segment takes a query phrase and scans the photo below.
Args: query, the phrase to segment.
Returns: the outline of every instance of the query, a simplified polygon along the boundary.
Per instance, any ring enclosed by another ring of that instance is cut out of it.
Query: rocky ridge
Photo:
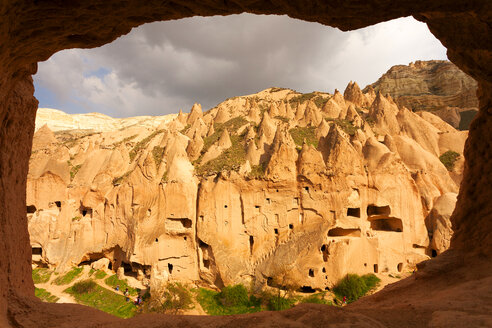
[[[432,60],[430,61],[417,61],[408,65],[397,65],[392,67],[377,81],[365,88],[364,93],[373,90],[391,96],[399,106],[404,106],[414,111],[429,111],[437,115],[454,127],[463,130],[467,130],[472,119],[478,110],[477,82],[449,61]]]
[[[149,286],[170,280],[201,281],[215,287],[241,282],[254,282],[256,286],[273,285],[274,277],[283,276],[289,284],[309,289],[328,289],[347,273],[399,272],[413,268],[416,263],[442,252],[448,247],[451,234],[449,211],[443,204],[453,207],[463,168],[462,155],[450,173],[437,157],[449,150],[462,154],[467,132],[456,130],[432,114],[418,115],[396,104],[393,99],[371,91],[364,94],[355,83],[350,83],[345,92],[301,94],[289,89],[270,88],[256,94],[231,98],[206,112],[196,103],[189,114],[180,112],[172,121],[164,120],[156,127],[133,125],[123,129],[101,132],[82,130],[52,131],[45,125],[35,133],[28,178],[27,209],[34,263],[53,267],[60,271],[80,263],[109,259],[111,270],[135,276]]]

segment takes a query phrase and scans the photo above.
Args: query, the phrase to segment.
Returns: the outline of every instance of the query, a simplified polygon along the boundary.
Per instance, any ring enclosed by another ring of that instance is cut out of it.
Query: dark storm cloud
[[[35,83],[59,97],[58,107],[63,110],[80,109],[103,112],[115,116],[173,113],[182,108],[187,112],[194,102],[200,102],[206,110],[228,97],[257,92],[270,86],[287,87],[304,92],[319,90],[333,92],[334,88],[343,89],[349,80],[357,80],[362,86],[375,80],[393,64],[404,64],[417,59],[444,58],[444,48],[429,33],[426,26],[411,19],[403,19],[353,32],[344,32],[314,23],[309,23],[282,16],[235,15],[226,17],[192,18],[175,21],[147,24],[106,46],[90,50],[72,50],[57,54],[41,65]]]

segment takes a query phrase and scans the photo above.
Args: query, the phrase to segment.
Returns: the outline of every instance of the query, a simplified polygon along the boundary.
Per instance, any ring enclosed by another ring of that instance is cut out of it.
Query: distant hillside
[[[467,129],[478,108],[478,100],[476,96],[477,84],[474,80],[449,61],[431,60],[433,61],[417,61],[408,65],[397,65],[392,67],[376,82],[370,85],[376,92],[380,91],[385,95],[389,94],[400,106],[404,106],[415,111],[431,111],[453,126],[462,130]],[[370,89],[368,85],[363,91],[366,92]]]

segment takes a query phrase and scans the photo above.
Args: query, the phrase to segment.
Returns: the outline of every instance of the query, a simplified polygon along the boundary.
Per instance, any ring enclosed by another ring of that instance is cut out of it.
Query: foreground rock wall
[[[448,49],[448,58],[477,81],[480,112],[471,127],[465,154],[467,162],[457,208],[452,218],[455,231],[452,248],[471,257],[480,254],[489,260],[492,251],[489,201],[492,147],[490,134],[492,98],[492,66],[490,20],[490,1],[412,1],[381,1],[333,3],[315,2],[273,4],[269,2],[236,3],[212,2],[162,3],[130,1],[124,6],[119,3],[94,1],[71,5],[53,3],[20,1],[1,4],[0,9],[3,18],[0,27],[0,35],[3,42],[0,52],[0,77],[1,139],[0,165],[2,179],[0,217],[1,262],[0,267],[0,321],[1,325],[30,326],[64,326],[70,319],[89,326],[96,322],[113,326],[110,317],[82,307],[43,305],[34,300],[30,274],[30,255],[27,228],[24,195],[36,106],[30,76],[36,72],[35,63],[45,59],[58,50],[74,47],[95,47],[111,41],[131,28],[150,21],[172,19],[196,15],[229,14],[242,12],[288,14],[294,17],[340,27],[346,30],[358,28],[393,18],[410,15],[427,23],[431,31]],[[432,277],[403,283],[385,294],[386,299],[395,302],[405,294],[417,304],[428,297],[430,290],[446,289],[447,297],[454,292],[447,287],[457,281],[445,273],[464,267],[464,256],[447,258],[453,269],[441,271],[435,269]],[[350,311],[341,315],[318,315],[321,321],[351,322],[362,325],[380,318],[392,319],[383,308],[395,310],[395,306],[387,307],[375,298],[369,298],[375,306],[366,308],[364,318]],[[430,324],[430,314],[453,306],[429,307],[425,305],[416,309],[402,303],[397,307],[401,323],[416,326]],[[486,304],[480,291],[487,286],[483,280],[473,295],[473,304],[460,302],[461,316],[453,317],[455,323],[472,322],[472,317],[467,314],[472,305],[476,314],[478,304]],[[474,273],[491,272],[477,257],[467,262],[466,270],[461,272],[460,280],[471,283],[481,278]],[[149,327],[150,321],[170,322],[166,316],[153,319],[140,319],[129,322],[132,326],[143,324]],[[247,324],[249,319],[229,318],[227,324]],[[267,325],[269,313],[250,319]],[[294,311],[295,318],[303,318],[309,311],[303,308]],[[434,265],[442,268],[445,263],[438,259]],[[449,278],[444,286],[438,284],[445,276]],[[455,293],[459,302],[467,296]],[[279,321],[285,316],[280,314],[271,319]],[[39,25],[39,17],[43,17],[43,25]],[[305,326],[317,324],[312,321]],[[413,293],[406,287],[413,287]],[[420,321],[415,320],[416,312]]]

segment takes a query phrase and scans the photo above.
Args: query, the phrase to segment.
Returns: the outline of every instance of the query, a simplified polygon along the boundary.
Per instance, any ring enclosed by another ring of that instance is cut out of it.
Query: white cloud
[[[318,24],[305,22],[282,16],[258,16],[246,14],[224,17],[197,17],[174,21],[147,24],[136,29],[112,43],[96,49],[87,50],[77,49],[63,51],[54,55],[48,61],[39,64],[39,71],[35,78],[35,85],[39,88],[36,94],[44,107],[56,107],[69,112],[96,111],[115,116],[176,113],[182,107],[186,112],[194,102],[201,102],[204,108],[211,107],[228,97],[256,92],[271,86],[289,87],[304,92],[315,90],[332,91],[336,88],[343,90],[349,80],[356,80],[362,87],[373,82],[394,64],[406,64],[417,59],[445,59],[445,48],[430,33],[425,25],[410,18],[401,19],[350,32],[344,32]],[[56,96],[52,100],[43,93],[51,91]]]

